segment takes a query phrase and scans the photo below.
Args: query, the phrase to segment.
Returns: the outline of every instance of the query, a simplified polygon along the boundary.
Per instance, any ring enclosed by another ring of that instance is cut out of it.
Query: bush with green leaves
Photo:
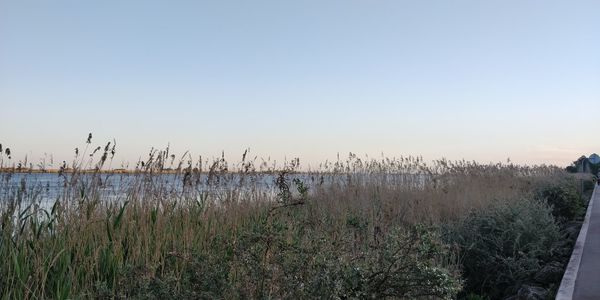
[[[558,221],[562,222],[576,219],[583,216],[585,209],[581,194],[576,185],[576,182],[565,179],[553,184],[544,186],[537,191],[537,198],[545,202],[552,207],[552,214]]]
[[[465,280],[465,293],[473,293],[497,299],[515,294],[521,284],[531,281],[543,263],[551,258],[553,245],[559,238],[559,229],[554,220],[551,208],[544,202],[524,199],[519,201],[507,202],[501,201],[481,212],[475,212],[470,215],[462,222],[448,229],[448,241],[457,245],[459,248],[463,273]]]
[[[230,275],[232,290],[228,293],[231,298],[268,298],[291,299],[322,298],[378,299],[387,297],[398,298],[415,298],[432,296],[443,299],[451,299],[460,291],[461,283],[458,272],[448,262],[451,255],[448,247],[442,243],[435,231],[418,226],[408,229],[394,228],[375,239],[367,226],[356,227],[350,222],[343,231],[328,231],[310,224],[301,212],[292,212],[297,217],[285,221],[275,216],[263,223],[256,224],[247,231],[240,234],[236,244],[232,265],[236,272],[235,277]],[[366,224],[366,220],[360,220],[360,224]],[[365,243],[357,243],[358,239]]]
[[[592,178],[587,180],[584,180],[583,183],[583,189],[584,195],[587,191],[587,193],[591,193],[594,189],[597,183],[598,179],[596,176],[592,176]]]

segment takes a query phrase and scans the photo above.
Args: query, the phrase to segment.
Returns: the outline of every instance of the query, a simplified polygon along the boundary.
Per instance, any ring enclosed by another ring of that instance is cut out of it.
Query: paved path
[[[570,261],[562,281],[561,286],[556,298],[558,300],[566,300],[570,299],[581,300],[593,299],[596,300],[600,299],[600,187],[597,186],[592,196],[585,219],[583,224]]]
[[[600,299],[600,190],[597,186],[592,199],[591,206],[592,204],[588,228],[582,256],[577,277],[575,283],[573,298],[578,300],[589,299]]]

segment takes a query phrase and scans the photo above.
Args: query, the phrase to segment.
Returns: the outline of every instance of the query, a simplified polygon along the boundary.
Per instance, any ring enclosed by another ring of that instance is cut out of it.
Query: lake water
[[[157,195],[161,197],[178,197],[187,196],[195,197],[200,194],[207,193],[214,195],[225,195],[231,197],[231,193],[237,193],[239,198],[256,196],[267,197],[274,196],[279,190],[276,181],[278,175],[274,174],[255,173],[249,174],[227,173],[217,177],[209,178],[207,174],[198,174],[191,177],[186,177],[182,174],[83,174],[74,175],[70,174],[59,175],[55,173],[0,173],[0,203],[19,197],[22,201],[44,203],[53,202],[59,199],[76,199],[86,192],[92,190],[97,198],[103,201],[122,200],[133,194],[140,196],[147,195]],[[292,180],[299,179],[310,191],[320,186],[334,184],[343,186],[349,184],[363,184],[367,182],[376,180],[380,183],[391,184],[399,186],[418,188],[423,186],[429,177],[421,174],[363,174],[297,173],[287,175],[287,182],[291,191],[296,191],[296,186]]]

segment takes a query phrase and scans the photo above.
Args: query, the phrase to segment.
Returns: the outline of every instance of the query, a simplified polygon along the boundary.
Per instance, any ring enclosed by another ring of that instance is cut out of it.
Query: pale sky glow
[[[94,132],[94,145],[117,139],[117,161],[135,161],[152,147],[164,147],[169,143],[178,155],[188,150],[195,155],[218,156],[223,149],[231,160],[238,160],[247,146],[254,155],[279,159],[297,157],[312,164],[351,152],[379,156],[421,155],[426,159],[442,158],[475,160],[483,162],[510,160],[530,164],[548,163],[565,165],[582,155],[600,151],[600,1],[478,1],[126,1],[48,1],[0,0],[0,143],[11,148],[17,161],[27,155],[34,161],[51,152],[57,160],[70,160],[74,148],[83,146],[88,132]]]

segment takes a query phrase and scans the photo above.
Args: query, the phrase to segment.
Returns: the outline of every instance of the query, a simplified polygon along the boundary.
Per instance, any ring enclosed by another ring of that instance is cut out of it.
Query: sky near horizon
[[[222,151],[234,161],[249,147],[252,155],[277,159],[300,157],[305,166],[353,152],[359,155],[379,156],[422,155],[426,160],[444,157],[491,162],[511,160],[520,163],[566,165],[581,155],[600,151],[600,1],[504,1],[140,1],[50,1],[0,0],[0,144],[11,148],[14,159],[40,160],[46,152],[59,161],[71,159],[75,147],[83,147],[89,131],[94,133],[94,146],[117,140],[117,160],[134,162],[151,148],[170,146],[178,155],[188,150],[195,155],[219,156]]]

